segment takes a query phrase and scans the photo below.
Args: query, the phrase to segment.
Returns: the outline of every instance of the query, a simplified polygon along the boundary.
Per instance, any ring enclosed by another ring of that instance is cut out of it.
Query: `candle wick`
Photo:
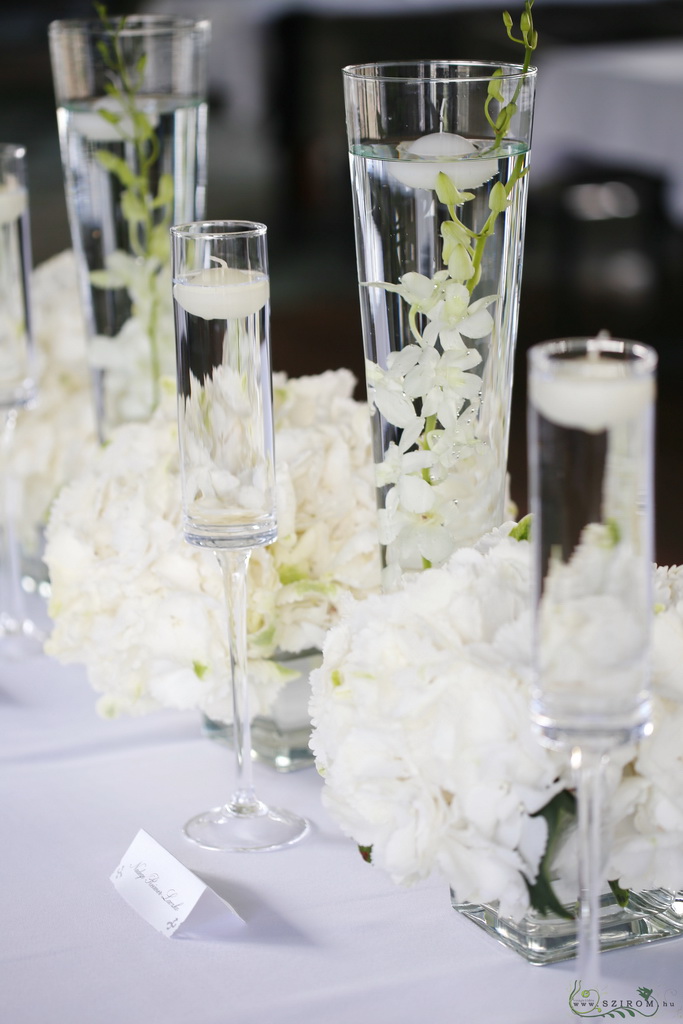
[[[218,257],[211,255],[209,258],[210,260],[219,264],[223,270],[227,271],[228,267],[226,261]]]

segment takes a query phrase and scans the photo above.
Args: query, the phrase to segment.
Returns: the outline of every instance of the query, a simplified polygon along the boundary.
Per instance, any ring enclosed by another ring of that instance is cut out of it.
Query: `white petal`
[[[421,477],[410,475],[405,475],[400,478],[397,485],[401,504],[407,511],[417,514],[423,514],[429,511],[434,503],[434,488]]]
[[[407,427],[414,423],[416,416],[413,404],[403,392],[391,391],[385,388],[377,387],[374,394],[375,404],[382,416],[390,423],[399,427]]]
[[[467,316],[459,325],[460,332],[469,338],[482,338],[490,334],[493,328],[493,319],[488,310],[483,309],[475,313]]]

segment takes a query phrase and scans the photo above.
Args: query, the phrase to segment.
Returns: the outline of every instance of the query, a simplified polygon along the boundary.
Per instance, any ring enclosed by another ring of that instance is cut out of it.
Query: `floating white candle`
[[[529,383],[529,396],[532,406],[549,421],[560,426],[595,433],[609,429],[638,414],[654,398],[654,382],[651,377],[627,376],[628,371],[622,363],[610,360],[599,360],[589,357],[556,364],[557,375],[551,379],[532,373]]]
[[[26,190],[18,185],[0,185],[0,224],[5,224],[10,223],[18,219],[22,214],[26,207]]]
[[[498,162],[493,159],[482,159],[472,155],[478,152],[476,146],[469,140],[459,135],[446,132],[440,132],[423,136],[411,143],[402,145],[399,150],[407,158],[390,162],[390,172],[398,180],[409,187],[432,190],[436,187],[437,176],[441,172],[445,173],[459,190],[475,189],[498,173]],[[447,157],[472,157],[455,161],[446,159]]]
[[[210,258],[221,265],[216,268],[205,269],[187,276],[185,280],[174,284],[173,293],[175,300],[188,313],[208,320],[242,318],[256,313],[267,303],[269,296],[269,284],[268,277],[259,272],[229,268],[222,259]]]
[[[113,98],[108,97],[96,102],[90,109],[72,110],[70,116],[71,126],[83,137],[92,142],[110,143],[122,141],[135,136],[135,126],[130,115],[124,112],[120,102]],[[160,120],[157,101],[148,101],[138,100],[138,107],[146,116],[152,128],[156,129]],[[115,124],[103,117],[100,110],[120,116],[120,121]]]

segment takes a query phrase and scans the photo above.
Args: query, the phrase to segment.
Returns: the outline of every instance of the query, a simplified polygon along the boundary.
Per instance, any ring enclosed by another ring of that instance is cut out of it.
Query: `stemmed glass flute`
[[[266,226],[248,221],[205,221],[173,227],[173,281],[178,387],[178,417],[185,540],[214,551],[222,571],[227,609],[237,782],[234,793],[226,804],[195,816],[185,826],[186,837],[208,849],[243,851],[278,849],[295,843],[308,833],[310,823],[289,811],[269,807],[256,797],[253,785],[247,667],[247,569],[252,548],[273,542],[277,535],[275,495],[274,437],[269,336],[269,289]]]
[[[13,438],[19,412],[34,400],[36,392],[33,363],[33,347],[30,321],[29,280],[31,261],[25,148],[17,145],[1,144],[0,149],[0,411],[2,415],[2,431],[0,444],[0,638],[3,642],[3,652],[19,655],[29,652],[43,641],[41,631],[27,615],[21,581],[21,558],[16,529],[20,508],[20,487],[9,466]]]
[[[646,345],[601,337],[563,340],[536,345],[529,353],[529,458],[534,568],[534,628],[535,670],[531,713],[543,743],[567,752],[576,779],[579,853],[579,952],[581,976],[593,983],[598,977],[600,895],[603,882],[606,829],[603,812],[605,771],[611,755],[651,732],[649,689],[652,604],[653,523],[653,453],[656,353]]]

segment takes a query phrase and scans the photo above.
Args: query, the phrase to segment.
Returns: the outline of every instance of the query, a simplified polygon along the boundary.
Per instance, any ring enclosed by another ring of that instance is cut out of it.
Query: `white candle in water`
[[[92,142],[115,142],[122,143],[125,139],[135,137],[135,127],[131,116],[124,111],[120,102],[113,98],[106,98],[97,101],[90,109],[70,111],[70,126],[86,139]],[[136,104],[140,111],[144,113],[153,129],[158,127],[160,119],[157,100],[148,101],[138,100]],[[114,124],[101,115],[100,110],[120,116],[120,121]]]
[[[26,190],[18,185],[0,185],[0,224],[5,224],[10,223],[18,219],[23,213],[26,207]]]
[[[411,143],[399,147],[406,159],[389,162],[390,173],[398,180],[409,187],[430,190],[435,189],[438,173],[443,172],[449,177],[458,190],[475,189],[498,173],[498,161],[493,159],[482,159],[472,155],[478,152],[476,146],[469,140],[459,135],[446,132],[440,132],[423,136]],[[461,157],[472,156],[472,158],[453,161],[446,159],[453,156]]]
[[[206,319],[233,319],[242,318],[257,313],[269,300],[269,281],[267,276],[256,271],[229,268],[222,259],[210,258],[221,265],[216,268],[205,269],[190,275],[184,280],[174,284],[173,293],[175,300],[189,314]]]
[[[653,378],[626,376],[627,371],[623,364],[610,360],[599,360],[589,357],[571,360],[556,366],[558,374],[550,379],[532,373],[529,383],[529,398],[533,407],[549,421],[559,426],[595,433],[609,429],[639,414],[654,397],[654,383]]]

